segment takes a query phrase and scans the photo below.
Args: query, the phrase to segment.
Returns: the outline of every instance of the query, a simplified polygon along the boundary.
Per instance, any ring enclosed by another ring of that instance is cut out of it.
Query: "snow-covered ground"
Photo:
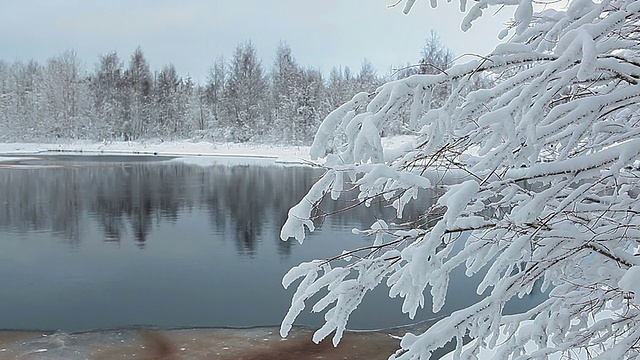
[[[247,143],[215,143],[203,141],[196,142],[187,140],[171,141],[131,141],[89,142],[85,141],[63,142],[54,144],[36,143],[0,143],[0,161],[11,161],[10,154],[34,154],[51,151],[92,155],[99,154],[146,155],[167,155],[181,157],[190,162],[202,164],[207,161],[203,159],[196,159],[204,156],[211,157],[262,159],[266,161],[281,163],[305,163],[311,160],[309,154],[309,146],[287,146]],[[383,139],[383,145],[387,148],[394,149],[411,139],[407,136],[399,136]]]
[[[126,142],[122,141],[98,143],[78,141],[53,144],[31,143],[0,143],[0,154],[8,155],[15,154],[32,154],[50,151],[82,153],[91,155],[100,154],[145,155],[198,156],[250,157],[272,159],[279,162],[289,163],[303,162],[309,160],[309,147],[297,146],[281,146],[257,144],[215,143],[208,142],[176,141],[167,142],[153,141]]]

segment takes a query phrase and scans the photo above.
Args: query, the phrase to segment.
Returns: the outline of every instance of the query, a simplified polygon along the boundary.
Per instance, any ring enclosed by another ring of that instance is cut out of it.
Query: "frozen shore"
[[[266,159],[279,163],[305,163],[310,161],[309,146],[299,146],[247,143],[220,143],[201,141],[179,140],[175,141],[144,140],[140,141],[109,141],[101,142],[79,141],[65,141],[57,143],[0,143],[0,152],[6,160],[12,154],[34,154],[48,152],[59,152],[83,154],[156,155],[183,157],[192,157],[211,156],[220,157]],[[398,136],[381,139],[384,149],[397,149],[412,139],[408,136]]]

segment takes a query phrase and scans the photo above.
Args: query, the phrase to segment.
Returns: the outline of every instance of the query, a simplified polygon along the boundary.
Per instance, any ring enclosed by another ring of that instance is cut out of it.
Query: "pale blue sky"
[[[435,29],[446,44],[458,55],[465,53],[487,54],[497,44],[497,34],[510,15],[505,11],[495,15],[492,10],[466,34],[459,29],[462,16],[455,0],[451,4],[441,1],[442,5],[435,10],[430,8],[428,1],[418,1],[410,15],[403,15],[401,7],[387,8],[397,0],[225,0],[138,0],[89,1],[85,0],[1,0],[0,5],[0,58],[7,61],[36,59],[41,62],[68,49],[75,50],[88,69],[93,70],[99,55],[115,50],[126,63],[134,49],[140,44],[154,70],[172,61],[180,74],[191,74],[194,79],[204,82],[208,69],[218,55],[229,57],[237,44],[250,39],[256,46],[265,66],[270,67],[279,40],[286,40],[299,64],[315,66],[327,74],[333,65],[345,65],[357,70],[365,57],[372,62],[380,75],[386,73],[392,65],[399,65],[418,60],[420,50],[430,30]]]

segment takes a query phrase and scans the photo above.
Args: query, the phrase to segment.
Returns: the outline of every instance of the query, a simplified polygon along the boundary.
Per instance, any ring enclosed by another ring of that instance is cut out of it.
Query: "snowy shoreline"
[[[184,140],[167,142],[159,141],[137,141],[133,142],[117,141],[100,143],[79,141],[50,144],[42,143],[0,143],[0,157],[0,161],[8,161],[12,159],[10,155],[25,155],[47,153],[63,153],[83,155],[150,155],[184,157],[211,157],[222,158],[263,159],[271,162],[293,164],[303,164],[310,161],[308,146],[283,146],[248,143],[214,143],[201,141],[197,142]]]
[[[310,146],[279,145],[252,143],[219,143],[203,141],[183,140],[170,141],[152,140],[143,140],[141,141],[110,141],[102,142],[80,141],[62,141],[58,143],[0,143],[0,161],[11,161],[11,155],[32,155],[46,153],[52,154],[61,153],[72,155],[126,155],[130,156],[145,155],[169,156],[183,158],[190,163],[205,165],[223,158],[238,160],[263,161],[273,163],[299,165],[312,163],[309,153]],[[413,137],[407,135],[382,138],[382,144],[385,149],[396,149],[392,152],[402,151],[403,145],[413,141]]]

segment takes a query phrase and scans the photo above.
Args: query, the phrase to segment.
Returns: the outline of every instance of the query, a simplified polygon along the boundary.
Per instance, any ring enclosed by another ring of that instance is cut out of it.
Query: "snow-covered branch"
[[[640,176],[640,43],[637,36],[640,23],[640,0],[572,1],[565,11],[550,9],[535,13],[530,0],[479,0],[468,10],[463,29],[491,6],[516,6],[512,39],[482,59],[456,65],[436,75],[417,75],[382,85],[374,93],[361,93],[326,117],[315,138],[311,157],[326,157],[327,173],[291,213],[280,236],[302,240],[312,204],[320,203],[329,192],[335,201],[347,187],[356,188],[363,203],[383,198],[402,215],[405,204],[422,200],[419,189],[427,189],[438,195],[422,216],[435,220],[427,222],[413,221],[397,224],[388,218],[361,232],[375,237],[374,245],[341,256],[304,266],[305,272],[291,270],[298,277],[303,277],[282,330],[283,336],[307,299],[324,288],[326,295],[312,310],[325,312],[326,325],[313,336],[317,342],[335,330],[334,345],[339,341],[349,316],[368,291],[384,282],[391,297],[402,296],[402,310],[412,318],[424,305],[428,288],[435,313],[446,303],[449,279],[453,270],[464,266],[467,276],[481,276],[477,292],[485,297],[476,304],[448,315],[421,334],[406,334],[394,359],[424,360],[452,339],[458,340],[454,357],[471,358],[491,348],[501,358],[542,358],[574,352],[615,359],[640,357],[640,285],[640,191],[638,187]],[[399,152],[382,148],[381,136],[395,121],[410,125],[416,138]],[[506,302],[534,291],[544,291],[549,299],[522,314],[503,315]],[[432,92],[447,85],[451,93],[442,103],[433,102]],[[493,79],[490,85],[476,87],[478,77]],[[404,11],[414,8],[415,1],[404,1]],[[463,337],[475,339],[463,349]]]

